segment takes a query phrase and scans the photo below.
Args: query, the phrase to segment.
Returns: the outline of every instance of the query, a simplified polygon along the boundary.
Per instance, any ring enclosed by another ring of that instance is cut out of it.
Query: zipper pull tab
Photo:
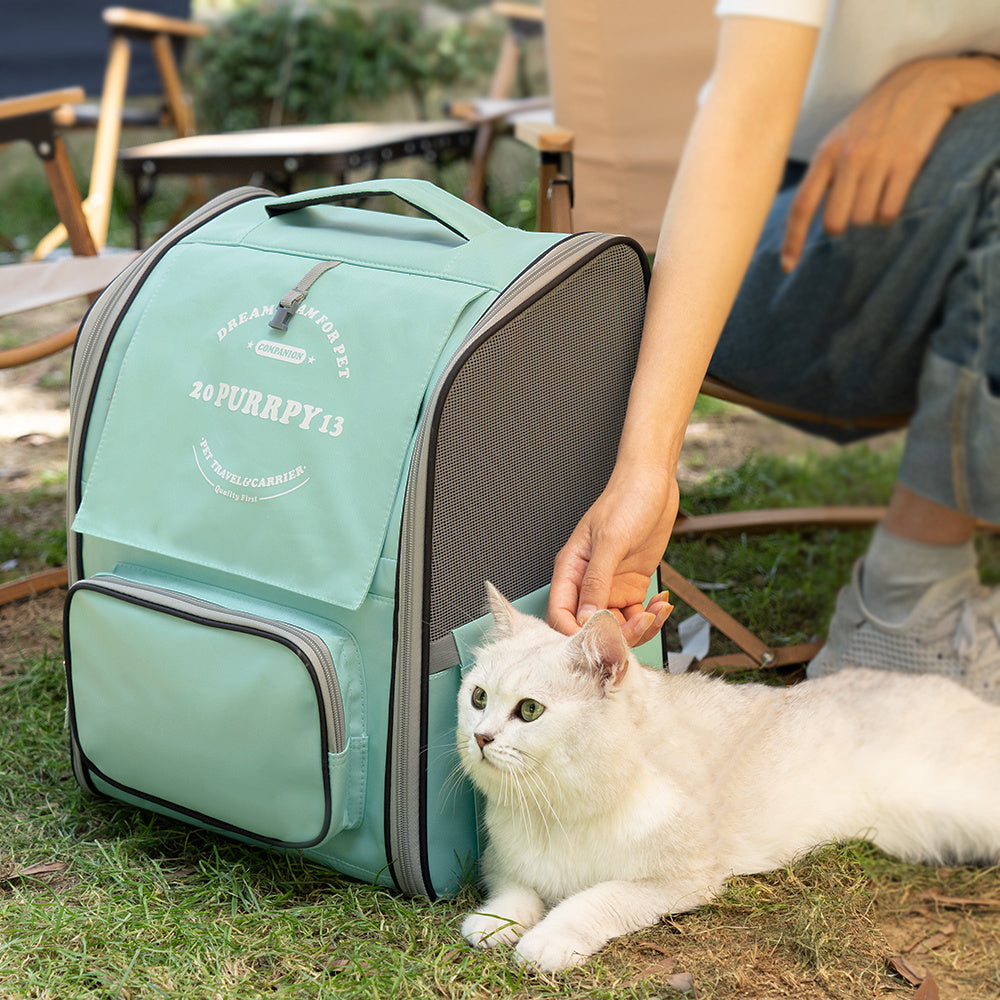
[[[317,279],[327,271],[339,265],[340,261],[332,260],[318,263],[301,279],[295,287],[281,298],[269,323],[270,328],[280,332],[287,332],[288,323],[306,297],[310,288]]]

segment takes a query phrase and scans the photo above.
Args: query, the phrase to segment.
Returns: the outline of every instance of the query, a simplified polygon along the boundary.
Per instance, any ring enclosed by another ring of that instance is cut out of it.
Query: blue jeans
[[[795,186],[780,191],[709,369],[711,374],[759,397],[816,413],[851,419],[912,411],[899,477],[901,484],[934,501],[993,522],[1000,522],[1000,94],[958,112],[945,128],[912,189],[901,217],[891,226],[852,227],[841,238],[826,235],[817,216],[813,221],[801,261],[789,276],[781,271],[779,257],[787,212]],[[820,424],[801,425],[837,440],[853,440],[871,432],[822,430]]]

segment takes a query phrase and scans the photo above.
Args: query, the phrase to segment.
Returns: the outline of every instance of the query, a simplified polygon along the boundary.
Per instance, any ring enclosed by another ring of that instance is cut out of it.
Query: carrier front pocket
[[[114,575],[101,575],[78,582],[68,595],[65,628],[70,721],[78,750],[77,764],[86,783],[94,790],[241,837],[275,846],[299,849],[312,846],[359,823],[363,806],[365,740],[358,728],[362,713],[358,654],[352,637],[329,622],[317,631]]]

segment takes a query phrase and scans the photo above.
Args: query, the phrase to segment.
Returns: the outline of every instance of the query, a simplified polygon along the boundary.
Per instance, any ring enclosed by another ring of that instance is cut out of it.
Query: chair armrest
[[[571,153],[573,149],[575,134],[571,129],[549,122],[527,120],[515,123],[514,131],[517,139],[541,153]]]
[[[123,7],[108,7],[102,13],[103,20],[109,27],[135,34],[152,36],[162,34],[180,37],[200,37],[208,34],[209,26],[191,21],[169,17],[146,11]]]
[[[527,120],[514,123],[514,132],[516,139],[535,149],[538,154],[537,228],[542,231],[557,232],[573,232],[572,213],[573,194],[572,181],[572,158],[575,134],[571,129],[549,122]]]
[[[82,87],[73,87],[41,92],[0,100],[0,118],[7,119],[55,111],[64,105],[83,102],[85,95]]]
[[[517,2],[517,0],[496,0],[491,5],[492,11],[498,16],[512,22],[524,22],[528,25],[542,25],[544,18],[543,8],[539,5],[525,2]]]
[[[450,102],[447,106],[447,111],[450,116],[475,125],[487,124],[500,125],[526,120],[529,115],[537,118],[550,117],[551,98],[544,96],[522,98],[488,98],[460,99]]]

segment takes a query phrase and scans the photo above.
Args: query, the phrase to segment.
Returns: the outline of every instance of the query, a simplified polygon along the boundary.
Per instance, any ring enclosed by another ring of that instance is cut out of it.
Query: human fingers
[[[581,628],[577,618],[581,583],[586,569],[587,560],[575,534],[557,555],[555,560],[546,613],[546,622],[553,628],[565,635],[572,635]]]
[[[823,230],[830,235],[836,236],[843,235],[850,225],[859,187],[863,173],[864,160],[858,155],[856,150],[848,150],[842,145],[830,178],[822,213]]]
[[[623,636],[628,646],[632,648],[641,645],[655,634],[651,631],[656,616],[646,611],[641,611],[627,618],[622,628]]]
[[[623,631],[629,646],[633,647],[641,645],[655,637],[659,632],[673,609],[667,600],[668,594],[664,592],[652,598],[646,608],[630,616]]]
[[[925,159],[912,158],[895,164],[886,181],[875,220],[882,225],[889,225],[897,219],[902,211],[910,191]]]
[[[829,185],[833,174],[833,167],[830,155],[821,150],[814,159],[799,185],[793,198],[786,220],[785,232],[781,252],[781,267],[787,273],[791,272],[800,260],[810,226]]]
[[[849,223],[853,226],[870,226],[880,220],[881,210],[885,188],[890,174],[890,165],[879,155],[874,153],[864,167],[857,181],[852,202],[849,211]]]
[[[582,578],[579,590],[578,604],[576,610],[576,620],[579,625],[583,625],[587,619],[599,610],[609,607],[611,592],[615,571],[620,561],[620,555],[606,547],[595,546]]]

